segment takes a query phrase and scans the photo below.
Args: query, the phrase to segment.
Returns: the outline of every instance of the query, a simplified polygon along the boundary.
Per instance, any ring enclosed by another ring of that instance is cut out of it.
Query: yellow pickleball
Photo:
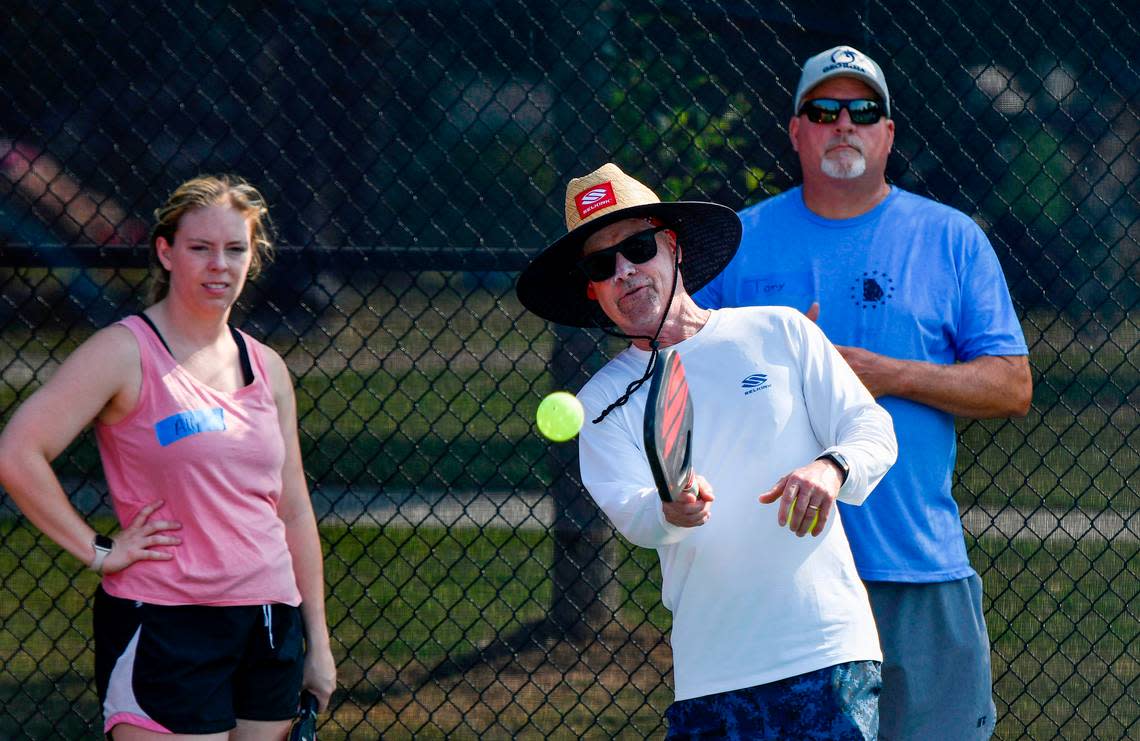
[[[584,408],[575,395],[564,391],[557,391],[546,396],[537,408],[536,420],[539,431],[548,439],[555,442],[562,442],[570,440],[578,434],[584,422]]]
[[[809,534],[813,531],[817,524],[819,519],[819,510],[818,508],[814,510],[814,516],[807,531]],[[795,507],[796,502],[796,498],[794,495],[789,506],[787,524],[790,529],[791,526],[791,514]]]

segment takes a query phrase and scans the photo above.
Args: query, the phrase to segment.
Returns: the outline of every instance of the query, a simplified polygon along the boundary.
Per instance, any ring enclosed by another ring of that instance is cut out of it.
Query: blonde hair
[[[172,192],[164,204],[154,211],[155,223],[150,235],[151,255],[150,282],[147,303],[152,304],[164,298],[169,291],[170,274],[157,258],[157,240],[161,237],[172,245],[182,217],[194,209],[218,205],[227,205],[236,210],[250,223],[252,255],[248,278],[256,278],[264,266],[273,259],[272,228],[265,199],[257,189],[239,176],[227,174],[196,177],[181,184]]]

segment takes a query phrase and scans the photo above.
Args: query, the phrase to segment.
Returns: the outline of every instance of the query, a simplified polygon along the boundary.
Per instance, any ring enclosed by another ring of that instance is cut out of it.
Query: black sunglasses
[[[885,114],[884,106],[878,101],[871,99],[860,99],[846,100],[822,98],[805,101],[802,105],[798,115],[806,115],[811,123],[824,124],[832,124],[839,118],[840,110],[847,109],[852,123],[858,125],[869,125],[878,122]]]
[[[665,226],[659,226],[630,236],[613,246],[586,255],[578,262],[578,266],[590,281],[595,282],[605,281],[613,276],[616,270],[616,257],[619,252],[632,263],[639,264],[647,262],[657,254],[658,246],[655,238],[656,234],[669,228]]]

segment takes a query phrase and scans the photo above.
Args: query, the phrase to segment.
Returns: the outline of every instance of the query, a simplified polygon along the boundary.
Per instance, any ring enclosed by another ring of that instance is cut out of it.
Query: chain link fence
[[[670,198],[705,198],[739,208],[795,185],[799,173],[785,133],[800,62],[823,47],[850,42],[877,58],[888,74],[898,131],[888,179],[968,212],[989,234],[1005,269],[1029,342],[1036,389],[1033,410],[1023,421],[962,422],[956,488],[973,563],[984,579],[1001,739],[1114,739],[1140,736],[1140,568],[1137,475],[1140,468],[1140,230],[1137,175],[1140,134],[1137,21],[1125,3],[871,1],[843,6],[751,0],[553,3],[498,0],[42,1],[15,0],[0,39],[6,105],[0,108],[0,403],[4,420],[91,331],[141,307],[149,213],[175,184],[200,172],[234,171],[258,184],[272,201],[282,255],[243,299],[234,320],[282,352],[296,379],[304,454],[325,547],[329,614],[342,685],[321,727],[321,738],[661,736],[671,689],[668,613],[660,606],[657,556],[621,542],[579,486],[575,446],[545,444],[532,429],[537,400],[554,388],[576,389],[616,348],[601,336],[553,327],[520,309],[512,285],[526,260],[559,234],[564,182],[611,159]],[[0,508],[0,738],[96,738],[101,718],[93,692],[89,602],[96,579],[27,525],[6,498]],[[61,455],[55,466],[77,506],[105,532],[113,526],[93,440],[88,433]]]

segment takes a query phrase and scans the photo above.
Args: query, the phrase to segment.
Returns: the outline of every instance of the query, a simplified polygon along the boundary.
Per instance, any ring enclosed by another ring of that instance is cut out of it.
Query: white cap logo
[[[831,55],[831,60],[836,63],[843,64],[850,64],[854,62],[856,58],[856,55],[854,51],[850,49],[839,49]]]

